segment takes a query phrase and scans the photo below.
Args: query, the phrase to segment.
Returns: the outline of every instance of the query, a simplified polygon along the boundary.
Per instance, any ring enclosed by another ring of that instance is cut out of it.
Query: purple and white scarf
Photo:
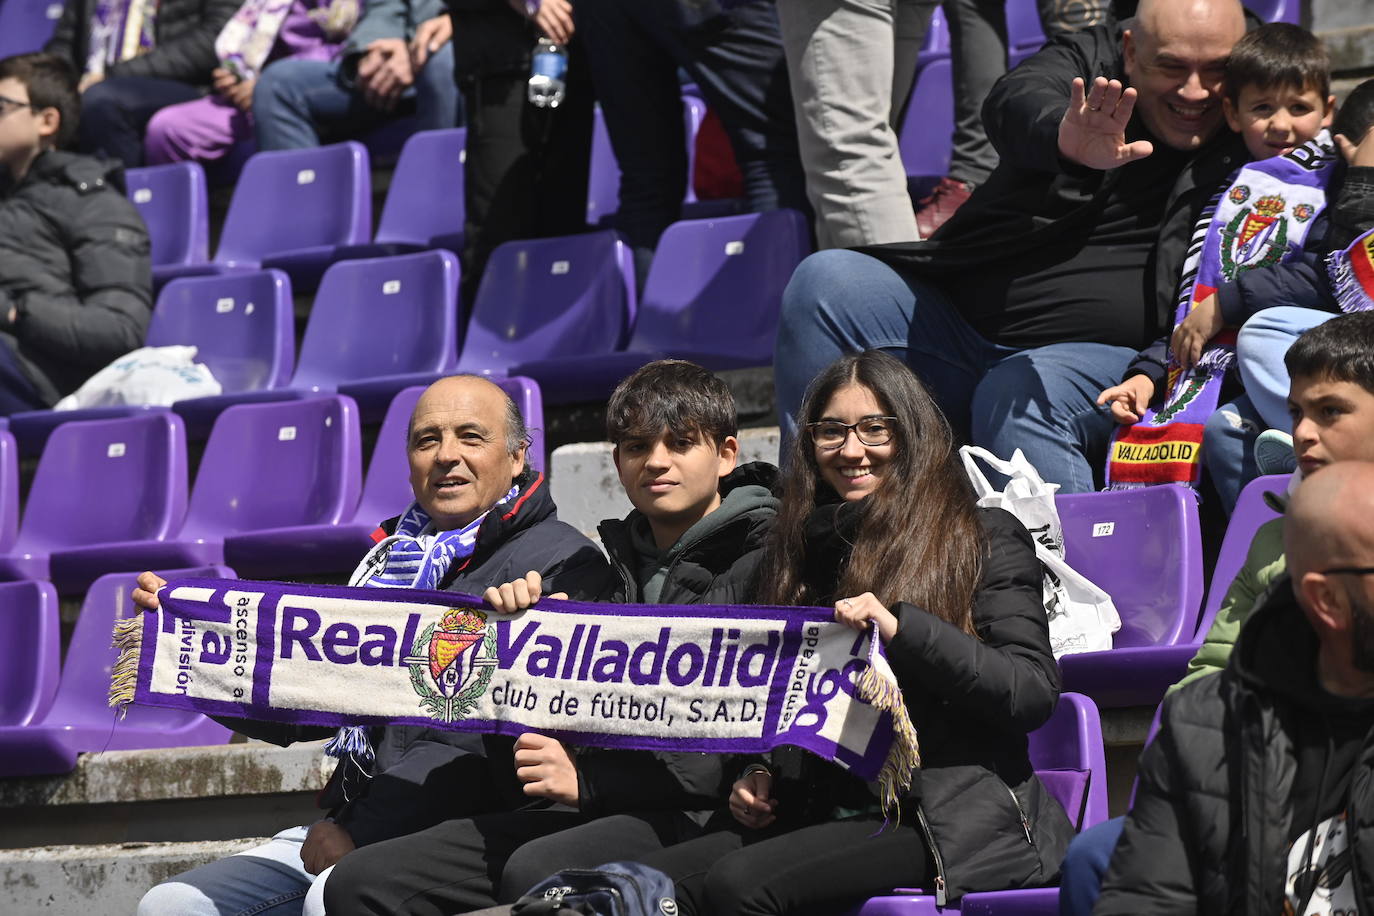
[[[256,79],[269,59],[280,32],[296,0],[245,0],[235,14],[224,26],[215,41],[215,52],[222,66],[244,81]],[[306,0],[305,7],[312,7],[308,12],[329,41],[340,41],[351,32],[360,15],[360,0]]]
[[[89,24],[89,36],[87,58],[84,71],[85,75],[103,75],[109,66],[138,56],[154,48],[159,0],[98,0]]]
[[[576,744],[602,747],[736,753],[760,753],[782,744],[797,745],[880,784],[884,810],[894,810],[920,760],[916,736],[874,631],[860,633],[834,622],[830,608],[610,605],[555,600],[514,615],[495,615],[476,597],[427,590],[371,589],[212,579],[170,581],[159,593],[161,607],[118,622],[114,639],[120,651],[112,679],[111,704],[119,708],[133,702],[253,719],[315,725],[396,724],[511,735],[534,731]]]
[[[1363,234],[1344,250],[1332,252],[1327,257],[1327,269],[1338,305],[1342,312],[1349,313],[1374,309],[1374,228]]]

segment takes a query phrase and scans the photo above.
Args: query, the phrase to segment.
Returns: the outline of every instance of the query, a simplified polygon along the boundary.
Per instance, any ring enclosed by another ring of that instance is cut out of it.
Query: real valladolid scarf
[[[1342,312],[1347,313],[1374,309],[1374,230],[1370,230],[1359,237],[1347,248],[1341,251],[1332,252],[1327,258],[1327,268],[1337,302]]]
[[[574,743],[601,747],[752,753],[791,743],[842,765],[864,780],[879,780],[884,811],[894,810],[920,760],[916,737],[893,675],[872,633],[860,633],[833,622],[833,610],[814,608],[613,605],[555,601],[508,617],[487,612],[478,598],[430,590],[353,588],[228,580],[173,580],[160,593],[160,607],[116,624],[119,657],[112,679],[111,704],[143,703],[253,719],[317,725],[404,724],[511,735],[535,731]]]
[[[256,79],[266,63],[295,0],[245,0],[222,29],[215,41],[215,52],[222,66],[244,81]],[[360,0],[314,0],[308,13],[330,40],[341,40],[348,35],[358,20],[360,12]]]
[[[1248,164],[1237,171],[1226,187],[1210,202],[1197,223],[1184,266],[1174,327],[1180,325],[1196,304],[1214,294],[1221,285],[1234,282],[1241,271],[1275,264],[1301,251],[1314,217],[1326,206],[1326,185],[1338,157],[1326,130],[1315,139],[1285,155]],[[1117,429],[1109,451],[1106,475],[1109,490],[1172,483],[1198,486],[1201,469],[1201,444],[1205,422],[1217,406],[1224,375],[1235,359],[1235,329],[1224,329],[1208,343],[1195,367],[1182,371],[1170,352],[1167,395],[1162,406],[1148,408],[1138,423]]]

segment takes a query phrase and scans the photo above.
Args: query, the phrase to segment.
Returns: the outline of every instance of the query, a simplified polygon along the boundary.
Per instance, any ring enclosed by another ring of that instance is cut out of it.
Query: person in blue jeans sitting
[[[1000,456],[1020,448],[1046,478],[1068,492],[1090,491],[1114,423],[1091,399],[1117,380],[1137,350],[1161,334],[1172,319],[1176,283],[1194,221],[1220,181],[1243,160],[1243,143],[1223,125],[1221,102],[1225,58],[1246,29],[1242,7],[1234,1],[1144,0],[1127,28],[1114,22],[1056,38],[997,83],[984,106],[984,119],[1001,164],[930,241],[815,253],[800,265],[784,295],[775,359],[776,391],[785,434],[795,434],[794,414],[808,380],[845,351],[879,348],[900,356],[928,383],[955,428]]]
[[[341,55],[333,60],[281,59],[266,67],[253,90],[252,106],[260,151],[313,147],[341,132],[354,136],[394,118],[413,101],[418,130],[455,127],[461,124],[461,100],[453,76],[452,25],[442,0],[369,0]]]

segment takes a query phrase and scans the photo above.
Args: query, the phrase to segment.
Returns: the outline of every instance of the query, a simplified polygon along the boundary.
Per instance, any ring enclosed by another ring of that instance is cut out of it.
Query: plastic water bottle
[[[528,88],[528,99],[533,105],[543,108],[556,108],[565,98],[565,80],[568,63],[567,50],[547,37],[541,37],[533,51]]]

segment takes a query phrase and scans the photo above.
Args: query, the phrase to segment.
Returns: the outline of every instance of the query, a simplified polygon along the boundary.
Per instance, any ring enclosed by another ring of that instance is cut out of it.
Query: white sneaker
[[[1261,433],[1256,440],[1254,447],[1254,456],[1260,475],[1289,474],[1297,469],[1297,460],[1293,448],[1292,436],[1278,429],[1268,429]]]

